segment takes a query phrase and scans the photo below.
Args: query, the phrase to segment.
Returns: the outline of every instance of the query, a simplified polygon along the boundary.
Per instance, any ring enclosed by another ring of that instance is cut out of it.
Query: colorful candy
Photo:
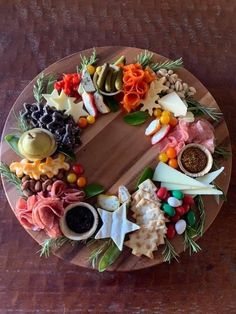
[[[167,238],[169,239],[173,239],[176,233],[176,232],[174,224],[169,224],[167,228]]]
[[[178,207],[182,205],[182,201],[174,197],[169,197],[167,200],[168,204],[173,207]]]
[[[163,208],[164,212],[170,217],[173,217],[175,214],[175,209],[173,207],[166,203],[164,203]]]
[[[176,229],[177,234],[181,235],[182,234],[185,232],[186,228],[187,225],[185,220],[181,219],[180,220],[176,222],[175,227],[175,231]]]

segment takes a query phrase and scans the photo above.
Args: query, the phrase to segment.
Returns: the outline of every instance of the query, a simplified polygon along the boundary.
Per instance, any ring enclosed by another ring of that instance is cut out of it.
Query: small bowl
[[[63,217],[61,217],[60,222],[60,228],[63,234],[68,238],[74,240],[83,240],[87,239],[92,236],[95,232],[97,228],[99,220],[98,214],[95,208],[91,205],[87,203],[83,202],[77,202],[79,203],[74,203],[67,206],[64,213]],[[78,233],[74,231],[69,228],[66,219],[67,212],[76,207],[81,207],[85,207],[93,213],[94,221],[92,227],[87,231],[83,233]]]
[[[211,169],[213,164],[213,160],[211,152],[204,146],[200,144],[191,143],[193,144],[188,144],[179,152],[178,157],[178,164],[181,170],[187,175],[193,177],[200,177],[208,173]],[[197,148],[204,152],[207,158],[207,162],[205,168],[198,172],[191,172],[185,168],[185,167],[182,161],[183,152],[192,147],[193,148]]]

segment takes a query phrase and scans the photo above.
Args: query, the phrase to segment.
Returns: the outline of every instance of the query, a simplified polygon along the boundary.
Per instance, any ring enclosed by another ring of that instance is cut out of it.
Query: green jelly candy
[[[184,195],[181,191],[177,190],[173,191],[172,192],[172,196],[175,197],[175,198],[180,200],[183,199]]]
[[[173,207],[168,204],[165,203],[163,206],[163,209],[166,214],[171,217],[173,217],[175,215],[175,211]]]
[[[187,222],[187,224],[191,226],[192,227],[195,225],[196,221],[196,216],[195,214],[191,209],[187,214],[186,218]]]

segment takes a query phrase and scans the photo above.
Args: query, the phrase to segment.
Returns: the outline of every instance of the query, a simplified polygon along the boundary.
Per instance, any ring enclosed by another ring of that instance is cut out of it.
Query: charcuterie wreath
[[[131,270],[143,268],[163,262],[180,261],[179,253],[187,249],[190,254],[199,252],[201,248],[196,241],[211,224],[219,211],[228,188],[231,169],[231,150],[228,132],[223,116],[213,98],[203,85],[183,67],[182,57],[173,61],[145,50],[120,47],[103,47],[72,55],[52,65],[36,77],[26,88],[17,100],[10,113],[3,132],[0,168],[7,197],[19,222],[41,246],[39,254],[47,257],[51,252],[79,266],[96,268],[101,272],[105,270]]]

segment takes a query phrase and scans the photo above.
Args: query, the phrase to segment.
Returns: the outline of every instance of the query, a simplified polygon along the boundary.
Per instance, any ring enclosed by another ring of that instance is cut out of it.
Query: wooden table
[[[199,78],[208,88],[222,109],[231,134],[233,149],[235,151],[234,137],[236,133],[235,59],[236,45],[235,35],[236,27],[235,17],[236,7],[235,1],[218,0],[192,1],[159,1],[149,0],[144,2],[138,1],[76,1],[26,1],[2,1],[0,3],[1,54],[0,97],[1,128],[14,101],[21,91],[36,74],[53,62],[71,53],[94,46],[116,45],[135,46],[152,50],[171,58],[183,56],[186,68]],[[54,257],[41,260],[35,252],[39,249],[37,245],[18,223],[9,207],[1,189],[0,198],[0,313],[173,313],[236,313],[236,255],[235,208],[236,198],[234,190],[236,173],[233,171],[228,201],[211,227],[199,242],[204,251],[190,258],[187,253],[182,254],[180,264],[174,262],[170,265],[165,264],[152,268],[136,272],[124,273],[99,273],[76,267]]]

